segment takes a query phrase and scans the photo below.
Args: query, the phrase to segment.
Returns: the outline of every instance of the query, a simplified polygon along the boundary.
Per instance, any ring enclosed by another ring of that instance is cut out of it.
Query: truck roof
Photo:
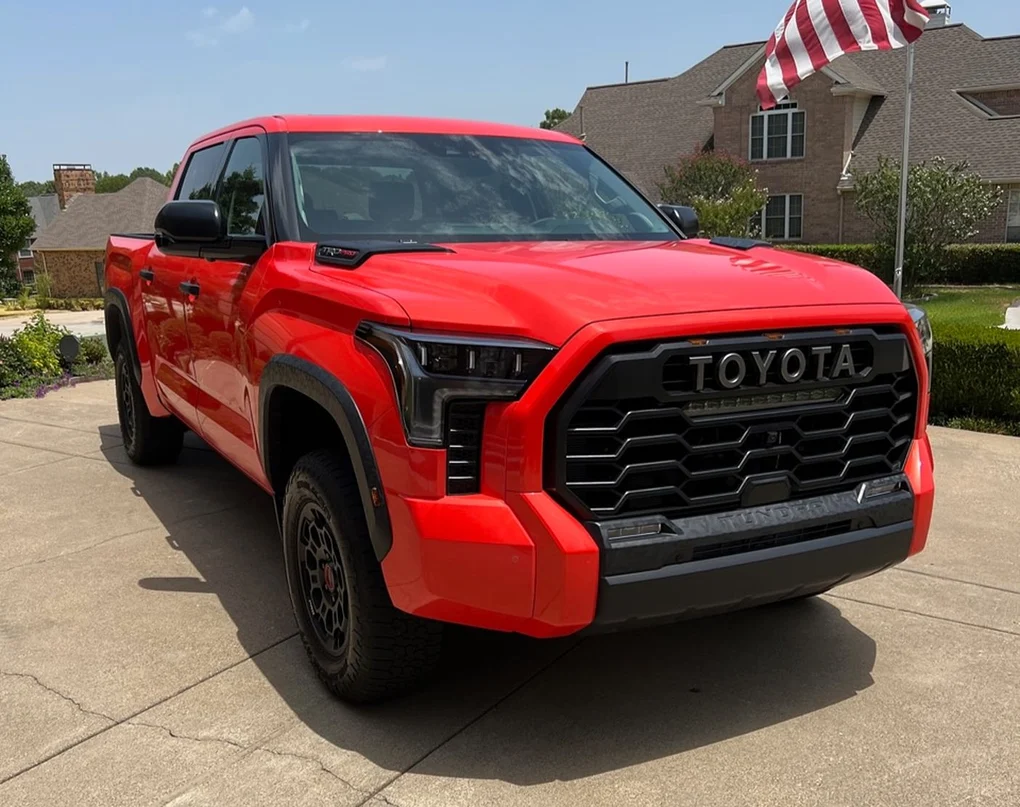
[[[213,131],[196,140],[196,144],[248,127],[257,126],[271,133],[278,132],[324,133],[333,132],[381,132],[435,134],[455,134],[485,136],[513,137],[575,143],[579,142],[576,138],[560,132],[533,127],[450,119],[369,115],[273,115],[249,119]]]

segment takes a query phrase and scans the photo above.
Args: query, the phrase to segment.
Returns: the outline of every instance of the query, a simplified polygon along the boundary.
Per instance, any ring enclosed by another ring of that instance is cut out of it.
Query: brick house
[[[102,294],[102,267],[107,239],[112,232],[151,232],[157,212],[167,199],[168,187],[143,176],[116,193],[100,194],[79,191],[69,199],[66,208],[38,235],[31,247],[36,257],[36,271],[46,272],[50,279],[52,295],[56,297],[96,297]]]
[[[880,155],[898,159],[901,152],[906,61],[906,50],[859,53],[844,55],[794,88],[786,103],[769,112],[760,111],[754,85],[764,62],[764,41],[724,47],[679,76],[646,82],[588,88],[570,117],[558,128],[576,135],[584,134],[586,143],[608,159],[654,200],[666,164],[701,150],[714,149],[746,157],[754,164],[770,197],[762,216],[763,233],[770,239],[823,243],[865,242],[871,239],[871,227],[854,207],[854,174],[874,169]],[[966,160],[982,178],[1003,188],[1003,202],[982,225],[975,240],[987,242],[1020,241],[1020,36],[983,38],[962,23],[929,28],[916,44],[914,101],[911,128],[911,162],[942,156],[951,161]]]

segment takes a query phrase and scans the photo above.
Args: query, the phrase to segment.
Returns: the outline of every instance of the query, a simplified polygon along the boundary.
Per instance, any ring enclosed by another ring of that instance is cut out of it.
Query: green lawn
[[[1003,324],[1005,309],[1020,298],[1020,286],[996,286],[992,287],[937,287],[928,290],[936,295],[933,299],[918,302],[920,306],[925,309],[933,323],[946,322],[961,323],[996,327]]]

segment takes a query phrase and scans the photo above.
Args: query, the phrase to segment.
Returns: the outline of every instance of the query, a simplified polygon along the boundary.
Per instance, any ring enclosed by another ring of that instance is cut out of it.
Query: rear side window
[[[194,152],[191,156],[177,191],[176,199],[183,200],[214,200],[217,175],[217,170],[220,165],[225,144],[221,143]]]
[[[229,235],[248,235],[264,233],[265,229],[260,217],[264,200],[264,186],[261,144],[256,138],[250,137],[236,140],[227,163],[218,200],[221,210],[227,218]]]

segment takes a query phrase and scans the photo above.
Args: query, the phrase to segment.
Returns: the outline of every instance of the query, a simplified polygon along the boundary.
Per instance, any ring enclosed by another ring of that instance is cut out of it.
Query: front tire
[[[440,658],[442,624],[404,614],[393,606],[368,535],[359,490],[349,465],[327,451],[314,451],[301,458],[294,467],[285,493],[282,524],[288,582],[294,612],[306,651],[321,680],[338,697],[355,703],[377,701],[415,688],[435,670]]]
[[[153,417],[149,411],[140,387],[135,377],[128,351],[121,345],[117,351],[115,361],[115,386],[120,427],[125,451],[132,462],[139,465],[151,465],[168,464],[176,462],[182,449],[184,427],[175,417]]]

